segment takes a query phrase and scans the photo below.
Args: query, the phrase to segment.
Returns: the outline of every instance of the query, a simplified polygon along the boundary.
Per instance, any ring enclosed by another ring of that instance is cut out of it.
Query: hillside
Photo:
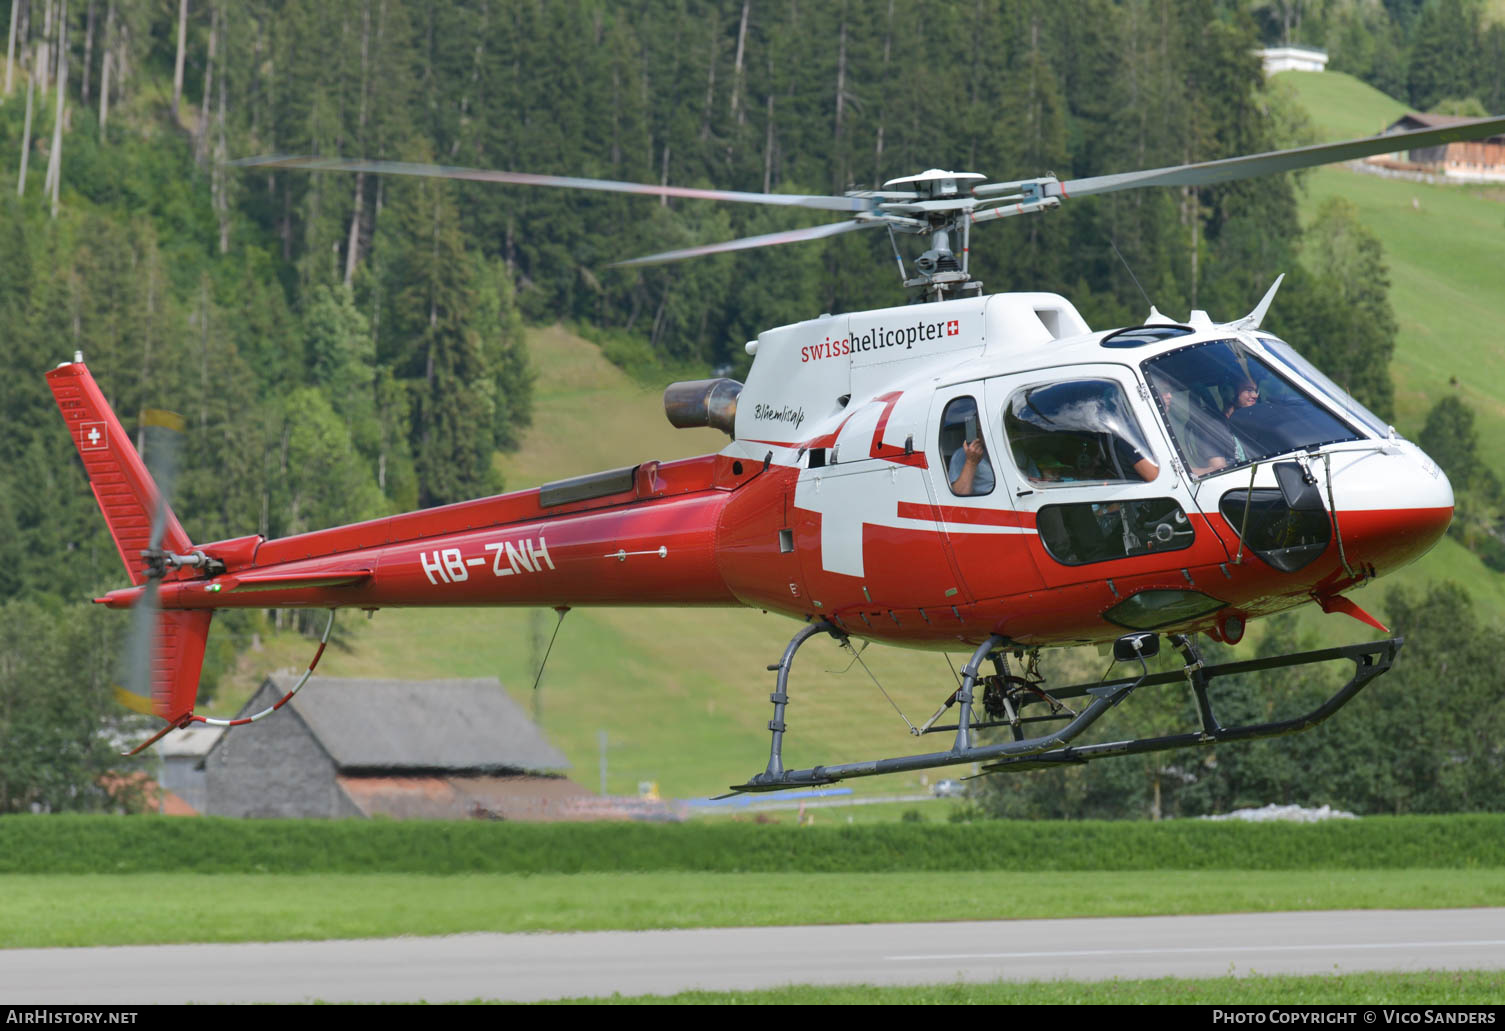
[[[1396,387],[1397,429],[1414,436],[1432,403],[1453,390],[1475,409],[1485,458],[1497,472],[1505,471],[1505,370],[1499,362],[1499,333],[1505,325],[1505,279],[1500,272],[1505,253],[1505,187],[1445,186],[1392,180],[1331,166],[1307,173],[1301,199],[1302,218],[1308,222],[1326,199],[1340,195],[1357,205],[1366,226],[1381,238],[1390,272],[1391,300],[1400,328],[1392,370]],[[1406,111],[1405,105],[1342,73],[1290,73],[1279,78],[1295,88],[1322,140],[1337,140],[1374,132]]]
[[[1288,71],[1275,77],[1275,81],[1292,89],[1310,117],[1319,142],[1351,139],[1379,133],[1408,110],[1406,104],[1343,72],[1312,72]]]

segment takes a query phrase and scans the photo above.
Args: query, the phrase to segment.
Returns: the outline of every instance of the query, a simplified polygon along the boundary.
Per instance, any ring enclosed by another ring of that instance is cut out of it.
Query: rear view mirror
[[[1159,653],[1160,641],[1158,634],[1148,632],[1129,634],[1119,638],[1114,643],[1113,650],[1115,661],[1130,661],[1149,658]]]

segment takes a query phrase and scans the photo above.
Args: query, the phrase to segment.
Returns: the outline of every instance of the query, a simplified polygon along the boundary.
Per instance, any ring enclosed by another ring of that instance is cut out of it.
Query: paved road
[[[446,1001],[482,998],[525,1001],[573,996],[663,994],[689,989],[747,989],[795,983],[915,984],[966,981],[1218,976],[1233,973],[1325,973],[1360,970],[1505,969],[1505,908],[1467,910],[1334,912],[556,934],[489,934],[376,940],[0,951],[0,1003],[120,1004],[333,1001]]]

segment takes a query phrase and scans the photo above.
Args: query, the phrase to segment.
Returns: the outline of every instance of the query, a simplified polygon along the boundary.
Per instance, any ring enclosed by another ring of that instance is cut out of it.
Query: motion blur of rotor
[[[151,409],[142,411],[140,432],[144,461],[156,490],[147,547],[141,551],[142,592],[132,609],[131,623],[125,647],[118,693],[124,704],[138,712],[164,714],[171,685],[170,671],[157,669],[155,660],[172,653],[164,638],[160,598],[161,582],[176,570],[187,567],[214,573],[217,563],[198,550],[182,555],[162,548],[171,515],[170,502],[180,466],[184,423],[180,416],[170,411]]]
[[[915,260],[911,276],[895,244],[894,253],[904,287],[922,289],[930,301],[983,289],[968,271],[971,226],[999,219],[1053,210],[1065,200],[1124,190],[1163,186],[1201,186],[1487,136],[1505,130],[1505,117],[1492,117],[1429,128],[1190,164],[1064,181],[1052,175],[1005,182],[986,182],[983,173],[934,169],[886,181],[883,190],[851,190],[840,196],[751,193],[391,161],[282,155],[241,159],[235,166],[403,175],[769,205],[850,213],[850,220],[646,255],[611,263],[617,267],[632,267],[823,238],[863,229],[886,227],[891,234],[930,235],[930,247]]]

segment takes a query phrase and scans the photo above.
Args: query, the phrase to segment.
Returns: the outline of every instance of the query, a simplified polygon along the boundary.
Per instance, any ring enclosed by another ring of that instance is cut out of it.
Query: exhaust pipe
[[[669,422],[677,428],[709,427],[719,429],[735,439],[734,427],[737,403],[743,384],[727,377],[707,380],[677,382],[667,386],[664,395],[664,406]]]

